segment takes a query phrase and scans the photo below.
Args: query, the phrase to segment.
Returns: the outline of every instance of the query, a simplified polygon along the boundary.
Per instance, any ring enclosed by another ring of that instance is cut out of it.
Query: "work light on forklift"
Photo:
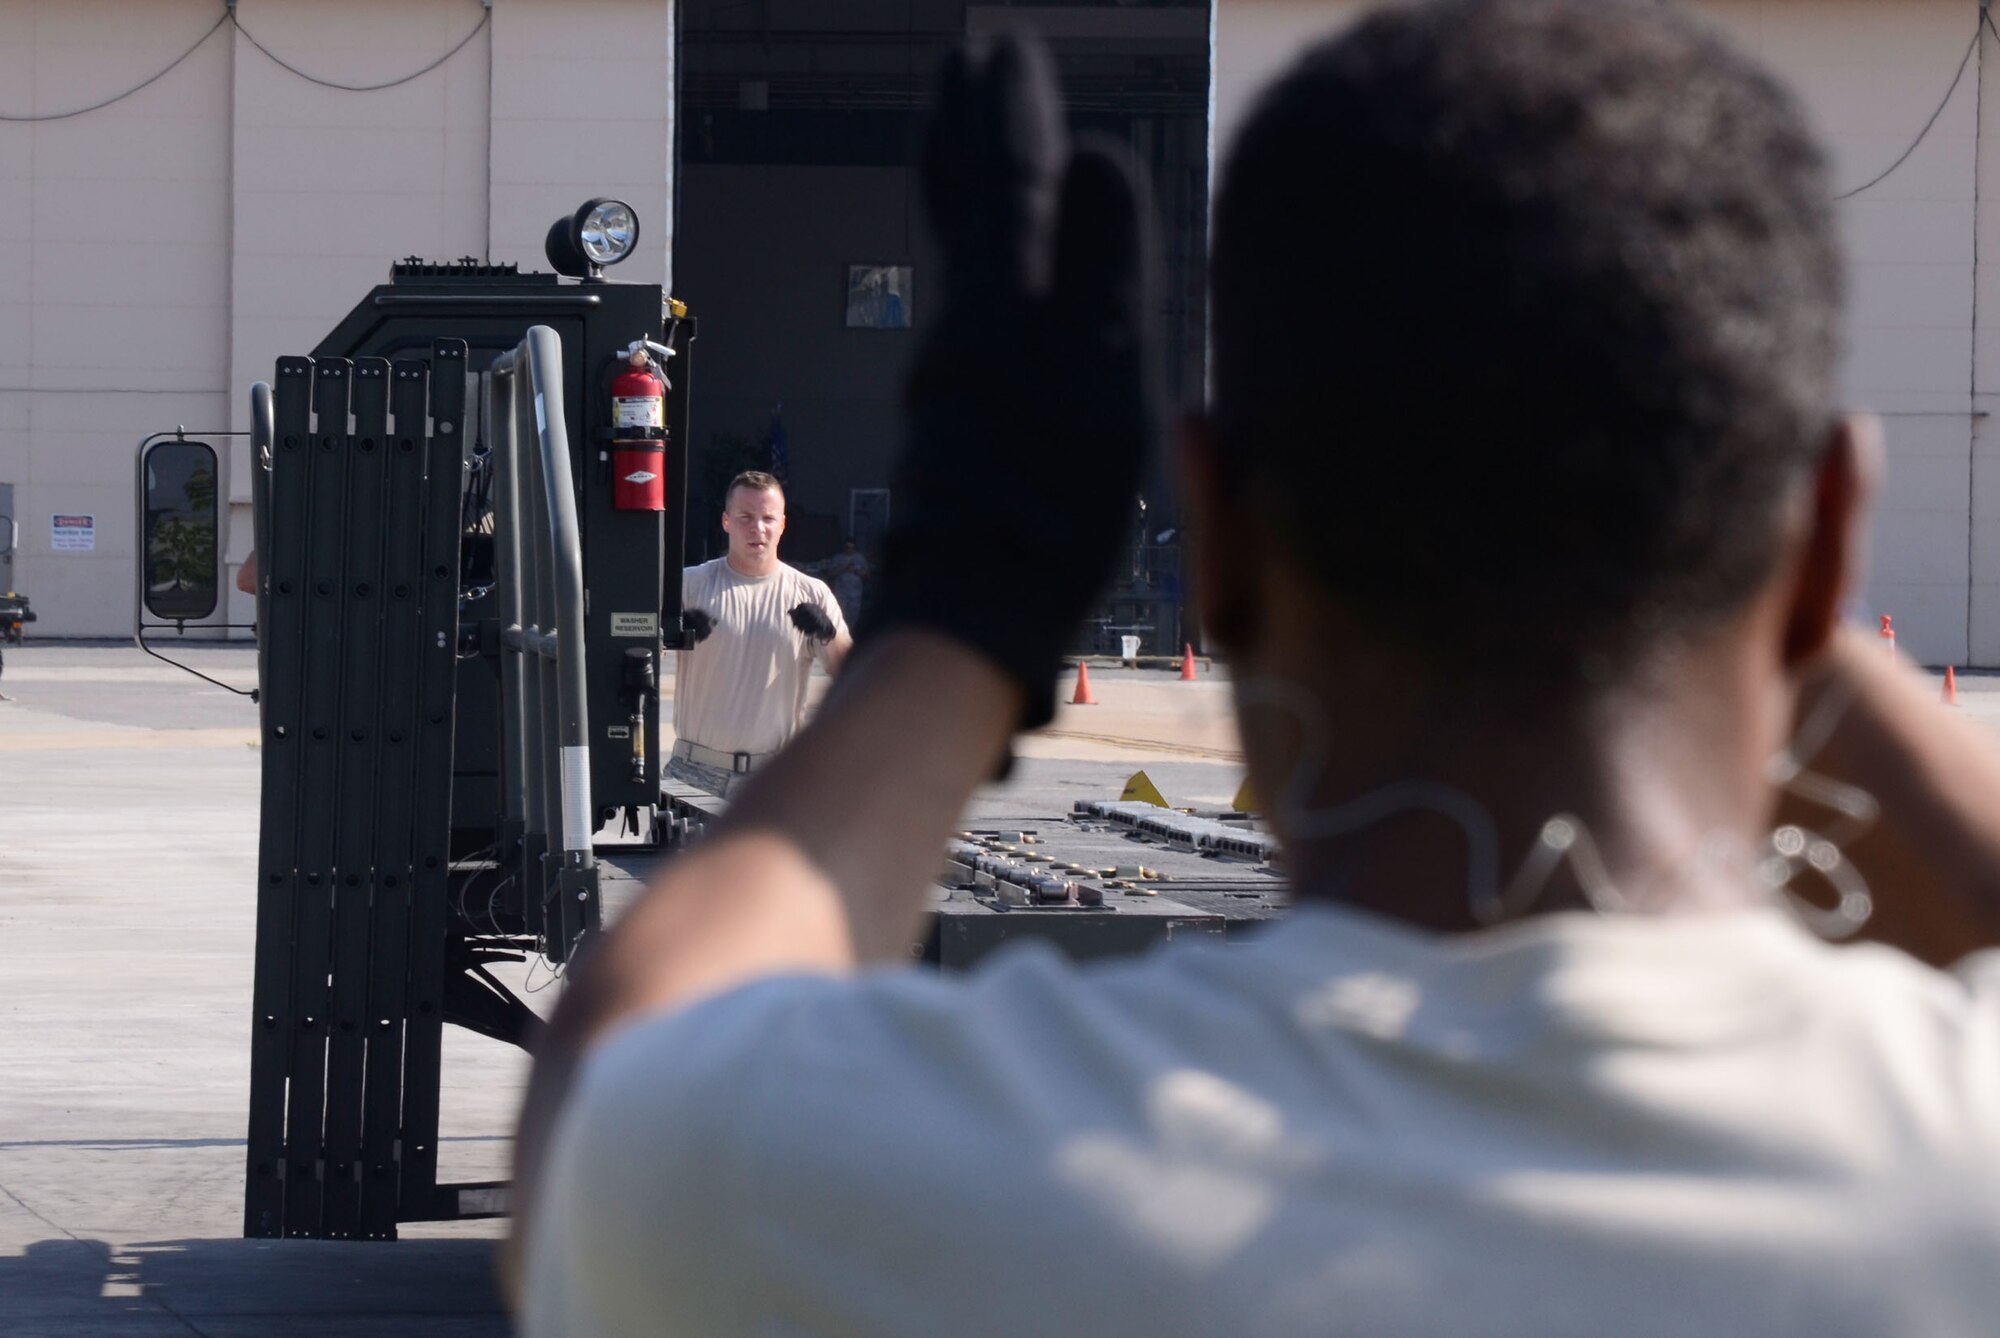
[[[587,258],[600,265],[614,264],[626,258],[634,248],[638,233],[638,221],[632,208],[621,200],[602,200],[587,206],[579,228],[580,246]]]
[[[575,213],[555,221],[544,244],[547,258],[558,274],[592,280],[600,276],[602,267],[623,261],[633,252],[639,232],[637,214],[628,203],[614,199],[596,198],[585,202]]]

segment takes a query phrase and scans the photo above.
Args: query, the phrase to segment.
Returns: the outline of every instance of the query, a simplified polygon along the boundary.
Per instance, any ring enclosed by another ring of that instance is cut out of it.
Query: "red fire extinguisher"
[[[651,369],[645,349],[634,349],[627,368],[612,381],[613,413],[612,473],[614,482],[613,506],[619,510],[663,511],[666,505],[664,397],[667,383]]]

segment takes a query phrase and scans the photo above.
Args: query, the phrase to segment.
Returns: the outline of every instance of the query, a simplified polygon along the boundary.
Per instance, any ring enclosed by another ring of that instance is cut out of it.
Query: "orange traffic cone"
[[[1184,652],[1180,667],[1179,677],[1181,681],[1196,681],[1196,672],[1194,658],[1192,653],[1191,644],[1184,643]]]
[[[1894,657],[1896,648],[1895,643],[1896,637],[1892,624],[1892,619],[1890,615],[1884,614],[1880,616],[1880,627],[1878,635],[1890,656]]]
[[[1080,660],[1077,667],[1077,675],[1074,693],[1070,701],[1070,705],[1092,705],[1097,704],[1091,691],[1089,683],[1087,663]]]
[[[1948,705],[1955,706],[1959,705],[1955,676],[1955,669],[1951,666],[1947,666],[1942,687],[1941,700]]]

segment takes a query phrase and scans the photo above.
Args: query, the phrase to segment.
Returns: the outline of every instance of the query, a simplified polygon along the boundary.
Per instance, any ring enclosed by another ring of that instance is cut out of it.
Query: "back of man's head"
[[[1737,605],[1772,568],[1778,505],[1826,440],[1842,281],[1823,160],[1790,96],[1751,62],[1667,6],[1626,0],[1446,0],[1380,12],[1309,55],[1264,97],[1238,139],[1219,200],[1214,261],[1217,425],[1228,463],[1275,540],[1320,591],[1387,640],[1446,665],[1476,665],[1495,674],[1622,670],[1660,637],[1699,628]]]

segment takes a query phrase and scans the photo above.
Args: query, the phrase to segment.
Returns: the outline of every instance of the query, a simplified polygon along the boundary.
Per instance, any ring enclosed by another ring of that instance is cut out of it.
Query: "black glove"
[[[810,601],[803,601],[790,610],[789,616],[792,623],[807,638],[820,642],[830,642],[836,634],[836,630],[830,618],[818,605]]]
[[[1019,682],[1026,693],[1025,728],[1052,718],[1056,677],[1079,622],[1104,588],[1125,538],[1141,468],[1159,430],[1157,376],[1149,326],[1153,320],[1150,206],[1122,149],[1066,150],[1059,102],[1043,50],[1019,37],[1006,36],[947,58],[924,152],[923,192],[945,259],[939,313],[914,361],[906,388],[907,444],[897,471],[882,580],[863,629],[863,642],[894,626],[915,626],[949,635],[983,654]]]
[[[697,608],[683,610],[681,617],[682,630],[688,635],[688,645],[698,644],[707,638],[713,630],[714,624],[712,616],[704,610]]]

